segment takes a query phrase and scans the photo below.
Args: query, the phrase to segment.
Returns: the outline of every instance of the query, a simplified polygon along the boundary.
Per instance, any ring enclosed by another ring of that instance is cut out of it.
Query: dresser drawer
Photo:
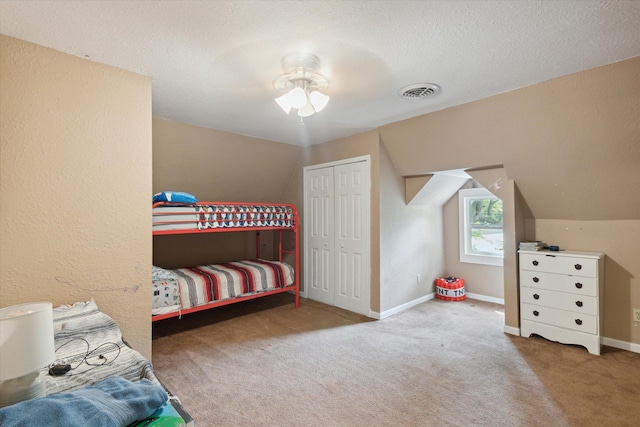
[[[571,311],[596,316],[598,315],[598,298],[590,296],[573,294],[542,289],[531,288],[522,286],[520,296],[521,302],[547,307]]]
[[[531,304],[521,303],[521,317],[528,320],[547,324],[591,334],[598,334],[598,317],[594,316]]]
[[[598,271],[598,259],[594,258],[577,257],[556,255],[545,252],[539,253],[521,253],[519,258],[521,270],[538,271],[586,277],[597,277]]]
[[[521,270],[520,275],[520,285],[523,287],[530,287],[551,290],[561,292],[567,292],[575,294],[595,297],[598,296],[598,281],[596,278],[573,276],[525,270]]]

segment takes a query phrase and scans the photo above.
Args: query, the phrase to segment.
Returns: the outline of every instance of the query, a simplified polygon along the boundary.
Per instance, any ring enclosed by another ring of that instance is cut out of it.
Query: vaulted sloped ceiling
[[[443,170],[462,169],[503,164],[509,178],[515,181],[534,218],[541,219],[603,220],[640,219],[640,78],[640,56],[625,61],[570,75],[474,102],[384,126],[379,129],[381,137],[398,172],[404,176],[418,176]]]

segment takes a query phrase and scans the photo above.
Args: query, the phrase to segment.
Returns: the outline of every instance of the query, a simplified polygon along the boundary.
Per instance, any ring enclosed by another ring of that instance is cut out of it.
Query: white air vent
[[[441,88],[438,85],[429,83],[423,83],[421,84],[415,84],[407,86],[399,90],[398,94],[403,98],[412,99],[421,99],[434,96],[440,93]]]

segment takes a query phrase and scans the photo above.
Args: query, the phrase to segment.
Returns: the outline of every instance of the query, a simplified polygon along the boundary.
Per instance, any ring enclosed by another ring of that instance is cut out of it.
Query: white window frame
[[[504,256],[497,256],[474,254],[468,250],[471,240],[467,206],[470,199],[487,198],[498,198],[485,188],[471,188],[469,189],[462,189],[458,191],[459,201],[459,246],[460,262],[499,266],[503,266]]]

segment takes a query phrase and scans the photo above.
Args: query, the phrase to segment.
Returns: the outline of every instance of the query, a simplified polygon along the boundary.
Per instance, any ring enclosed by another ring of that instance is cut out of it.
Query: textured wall
[[[510,92],[381,127],[379,132],[400,175],[417,175],[443,170],[503,165],[509,177],[516,182],[534,217],[540,219],[596,220],[640,219],[640,137],[640,56],[625,61],[562,77]]]
[[[442,207],[422,204],[408,206],[405,202],[404,180],[395,171],[384,145],[381,144],[380,149],[380,306],[380,313],[390,310],[434,292],[434,280],[442,275],[444,270],[444,251]],[[420,280],[416,277],[420,274]]]
[[[637,262],[637,240],[629,237],[638,235],[637,221],[640,217],[640,84],[640,56],[625,61],[570,75],[460,106],[381,127],[379,131],[395,166],[401,175],[423,174],[443,170],[503,165],[514,187],[516,213],[514,229],[516,240],[523,236],[521,220],[525,217],[536,219],[536,227],[530,227],[526,238],[557,242],[566,249],[604,251],[620,273],[605,275],[605,336],[640,343],[636,326],[632,323],[630,306],[640,307],[639,285],[640,267]],[[505,306],[507,325],[515,327],[517,323],[517,284],[506,280],[513,275],[505,272]],[[579,231],[562,233],[562,240],[555,235],[564,225],[548,229],[541,224],[566,224],[571,231],[578,220],[583,225]],[[508,269],[515,271],[516,264],[511,262]],[[636,254],[634,259],[625,254]]]
[[[283,199],[299,161],[302,150],[299,146],[253,138],[217,130],[204,128],[163,119],[153,118],[153,191],[183,191],[193,194],[201,201],[209,201],[294,203]],[[255,256],[255,232],[240,233],[218,233],[201,236],[187,235],[155,236],[153,240],[154,251],[153,264],[167,268],[193,266],[217,262],[224,262]],[[273,233],[261,232],[261,255],[268,259],[272,252]]]
[[[249,137],[222,131],[195,126],[158,118],[153,118],[153,192],[168,190],[184,191],[194,194],[200,201],[226,201],[281,202],[286,188],[297,164],[302,148],[298,146]]]
[[[151,239],[150,233],[151,159],[151,82],[149,78],[0,35],[0,301],[3,306],[42,300],[50,301],[56,306],[94,298],[100,308],[119,323],[128,342],[147,357],[151,357],[150,290]]]

